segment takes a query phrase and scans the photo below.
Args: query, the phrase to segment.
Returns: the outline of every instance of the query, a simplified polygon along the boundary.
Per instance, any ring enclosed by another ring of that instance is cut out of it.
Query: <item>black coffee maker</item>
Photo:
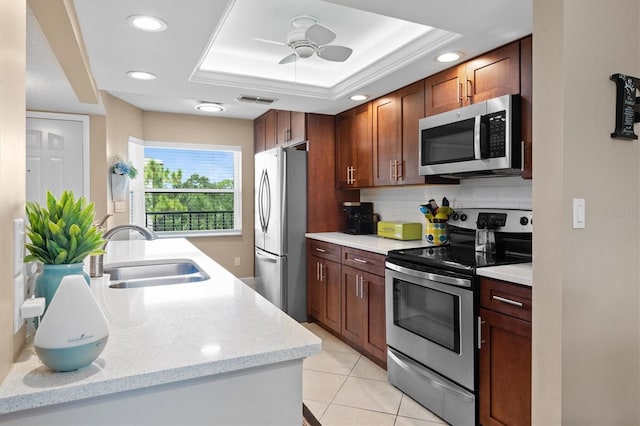
[[[344,232],[348,234],[354,234],[358,235],[365,234],[372,234],[376,233],[374,225],[373,203],[369,202],[343,202],[343,211],[346,215],[346,229]]]

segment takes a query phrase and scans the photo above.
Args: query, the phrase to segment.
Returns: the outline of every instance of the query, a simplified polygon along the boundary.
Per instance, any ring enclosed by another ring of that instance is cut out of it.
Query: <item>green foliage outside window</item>
[[[234,190],[234,179],[226,179],[219,182],[211,182],[208,177],[195,174],[183,181],[182,169],[174,171],[167,168],[160,162],[151,159],[144,165],[144,175],[145,189],[168,189],[168,192],[145,192],[145,209],[148,216],[150,215],[154,223],[153,228],[158,231],[169,230],[175,231],[184,230],[233,229],[234,194],[229,192],[180,192],[179,189],[200,190]],[[152,213],[166,213],[170,212],[203,213],[199,215],[192,214],[165,216],[152,214]],[[212,215],[217,212],[221,214]],[[170,224],[165,223],[170,220]]]

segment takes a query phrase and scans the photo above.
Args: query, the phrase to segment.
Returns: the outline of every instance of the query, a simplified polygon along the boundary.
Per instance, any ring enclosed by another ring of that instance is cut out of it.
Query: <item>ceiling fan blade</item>
[[[297,60],[297,55],[294,53],[291,54],[285,57],[281,60],[280,59],[279,64],[286,64],[294,62],[298,61]]]
[[[338,62],[344,62],[349,58],[353,51],[352,49],[344,46],[331,45],[318,48],[317,53],[320,58],[331,61]]]
[[[272,40],[255,37],[253,37],[254,40],[266,43],[284,46],[287,46],[286,43],[281,42]]]
[[[322,25],[318,24],[312,24],[305,32],[305,38],[313,42],[318,46],[328,44],[336,38],[336,34],[332,31]]]

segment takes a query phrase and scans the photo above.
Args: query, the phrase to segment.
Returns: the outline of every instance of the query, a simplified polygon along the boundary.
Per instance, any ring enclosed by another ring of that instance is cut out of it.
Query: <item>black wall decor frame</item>
[[[634,130],[634,123],[640,122],[640,115],[638,112],[640,101],[640,97],[636,97],[637,90],[640,89],[640,79],[622,74],[618,73],[611,75],[610,79],[616,83],[616,102],[615,129],[611,136],[612,138],[631,139],[639,139]]]

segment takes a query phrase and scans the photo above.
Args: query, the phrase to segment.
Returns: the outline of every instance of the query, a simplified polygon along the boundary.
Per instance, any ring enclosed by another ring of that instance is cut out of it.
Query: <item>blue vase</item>
[[[43,264],[41,273],[37,277],[35,283],[35,297],[44,297],[46,301],[45,310],[49,305],[55,293],[58,288],[63,277],[67,275],[74,275],[78,274],[83,276],[89,287],[90,285],[90,277],[84,270],[84,263],[80,262],[81,263],[67,264],[61,264],[57,265],[51,264]]]

